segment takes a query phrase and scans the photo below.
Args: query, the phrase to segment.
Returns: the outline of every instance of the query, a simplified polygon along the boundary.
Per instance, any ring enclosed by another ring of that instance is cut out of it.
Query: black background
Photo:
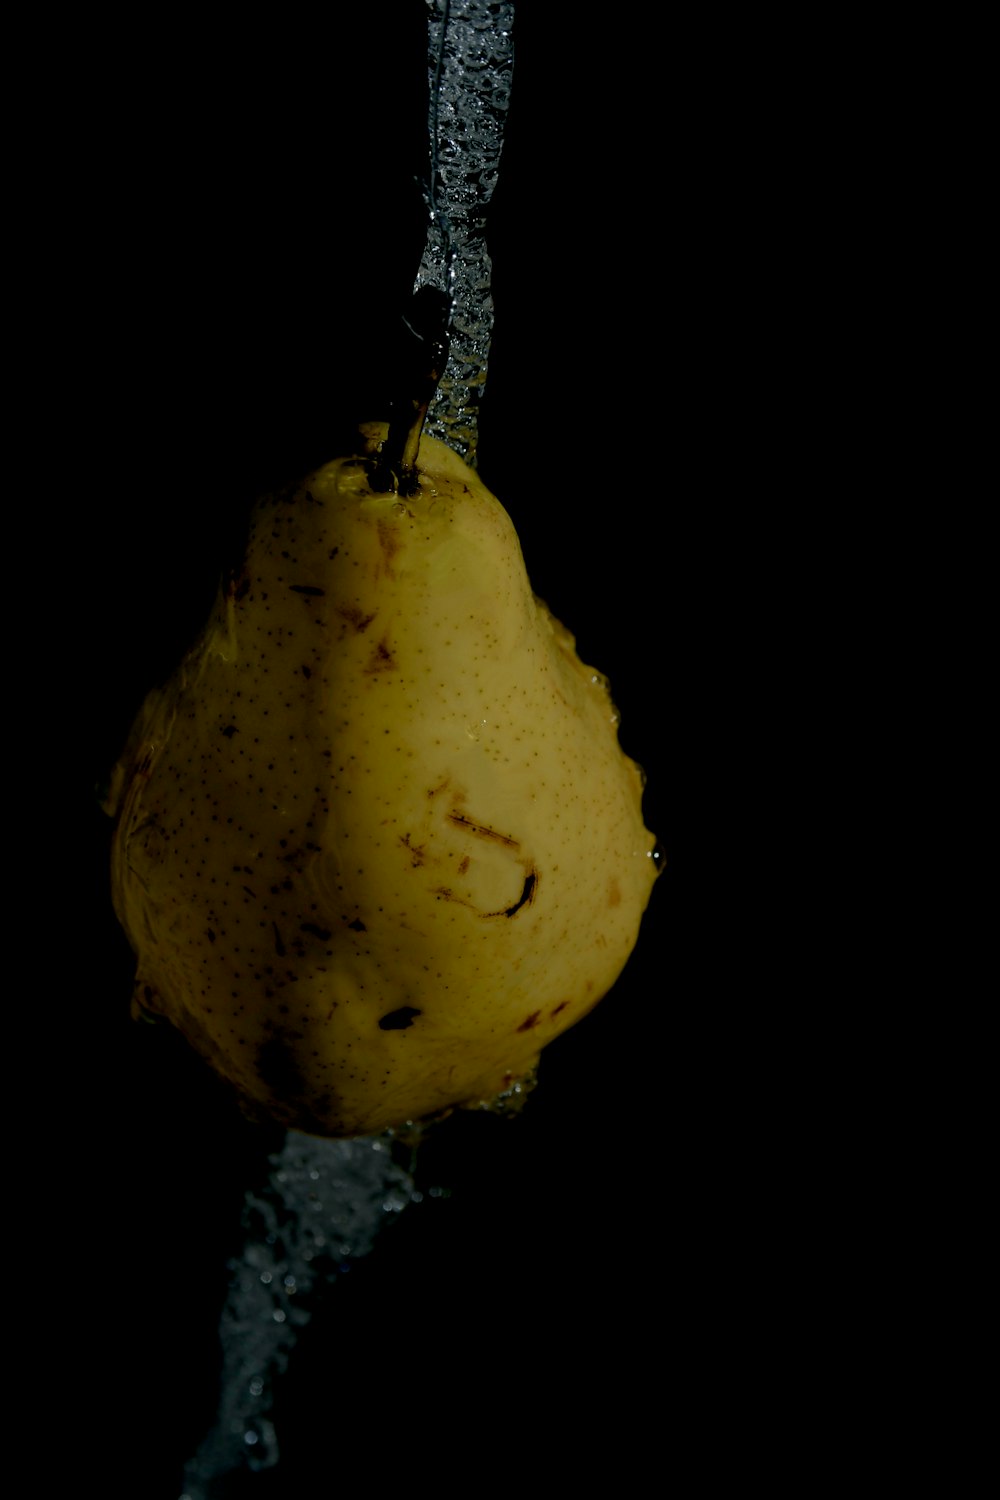
[[[717,1441],[719,1412],[743,1445],[761,1437],[740,1415],[764,1368],[800,1359],[786,1300],[816,1256],[815,1219],[802,1206],[811,1150],[789,1127],[821,1071],[813,1033],[793,1044],[802,983],[795,837],[775,817],[775,779],[796,784],[798,747],[814,730],[787,713],[802,684],[803,654],[786,643],[788,596],[775,589],[774,545],[797,524],[784,504],[800,448],[786,436],[794,331],[776,326],[761,263],[792,252],[768,219],[776,167],[765,108],[749,141],[718,69],[718,39],[679,30],[652,37],[626,19],[589,31],[570,8],[519,6],[513,102],[489,229],[497,323],[480,431],[479,471],[515,519],[534,587],[577,635],[579,654],[611,677],[624,747],[649,773],[644,812],[668,856],[632,961],[602,1006],[545,1052],[540,1086],[517,1121],[456,1115],[421,1147],[417,1184],[447,1184],[452,1196],[411,1206],[365,1262],[332,1289],[277,1396],[282,1466],[230,1494],[298,1499],[359,1473],[384,1480],[412,1471],[457,1488],[482,1469],[517,1484],[535,1462],[564,1482],[600,1477],[629,1486],[675,1442],[687,1458]],[[94,66],[61,121],[57,210],[41,258],[53,289],[46,384],[55,411],[37,479],[37,520],[57,492],[64,541],[58,653],[50,652],[56,766],[44,916],[32,1069],[42,1074],[53,1266],[43,1325],[43,1422],[105,1495],[177,1500],[181,1469],[214,1411],[215,1326],[244,1187],[268,1143],[173,1035],[129,1022],[132,956],[111,912],[107,873],[110,830],[96,797],[146,689],[169,672],[205,618],[228,545],[255,494],[335,456],[353,422],[385,413],[396,332],[423,244],[424,8],[414,2],[220,37],[193,27],[132,37],[128,67]],[[91,61],[112,40],[86,36]]]

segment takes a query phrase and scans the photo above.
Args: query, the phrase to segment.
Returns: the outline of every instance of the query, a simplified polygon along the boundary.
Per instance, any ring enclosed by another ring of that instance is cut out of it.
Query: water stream
[[[272,1419],[275,1381],[287,1370],[299,1333],[311,1319],[311,1298],[371,1251],[385,1225],[418,1197],[411,1176],[394,1162],[387,1138],[325,1141],[289,1131],[282,1149],[269,1157],[266,1183],[247,1189],[242,1210],[240,1249],[228,1265],[229,1282],[218,1333],[223,1361],[217,1419],[185,1467],[182,1500],[210,1500],[215,1484],[242,1471],[271,1469],[279,1462],[281,1437]],[[473,463],[493,322],[491,266],[485,243],[485,212],[496,180],[510,90],[514,4],[491,0],[428,0],[429,158],[425,194],[429,231],[414,290],[430,285],[451,299],[449,360],[426,418],[425,428]]]
[[[493,320],[490,261],[485,236],[486,212],[497,178],[509,101],[513,61],[513,3],[479,0],[428,0],[430,162],[424,191],[429,220],[428,235],[414,290],[428,285],[446,293],[452,303],[449,361],[427,413],[425,428],[474,465],[478,433],[478,413],[485,387]]]

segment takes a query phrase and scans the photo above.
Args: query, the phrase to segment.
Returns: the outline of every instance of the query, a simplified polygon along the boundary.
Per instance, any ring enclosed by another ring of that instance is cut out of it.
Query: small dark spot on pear
[[[541,1011],[537,1011],[530,1014],[521,1024],[517,1029],[518,1032],[525,1032],[535,1028],[539,1023],[541,1015]]]
[[[414,1019],[422,1013],[420,1009],[409,1006],[403,1006],[382,1016],[378,1023],[380,1030],[400,1030],[409,1028],[413,1023]]]
[[[332,935],[331,931],[323,928],[316,924],[309,922],[300,923],[300,930],[316,937],[324,942],[329,941]]]

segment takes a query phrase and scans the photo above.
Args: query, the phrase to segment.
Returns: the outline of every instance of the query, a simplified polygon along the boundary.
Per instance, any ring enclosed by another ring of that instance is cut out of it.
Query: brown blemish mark
[[[471,861],[469,856],[464,856],[460,862],[458,868],[460,874],[465,874],[469,867]]]
[[[376,617],[376,612],[365,615],[357,607],[352,606],[348,607],[338,607],[337,611],[351,626],[359,634],[364,632]]]
[[[484,913],[478,912],[478,910],[473,902],[456,895],[449,887],[435,887],[432,893],[436,895],[440,898],[448,900],[464,906],[482,916],[486,916],[499,915],[499,913]]]
[[[517,1030],[519,1033],[534,1029],[539,1023],[541,1015],[540,1010],[532,1013],[518,1026]]]
[[[373,651],[365,668],[366,674],[375,674],[380,672],[395,669],[396,663],[389,646],[387,637],[383,637]]]
[[[278,957],[285,957],[287,951],[281,937],[280,932],[276,923],[272,922],[272,926],[275,942],[275,950]]]
[[[377,524],[379,541],[385,558],[387,569],[391,574],[392,561],[401,544],[396,528],[388,520],[380,519]]]
[[[622,897],[620,888],[616,880],[612,880],[609,889],[608,903],[610,907],[614,908],[620,905]]]
[[[438,785],[429,789],[427,794],[429,798],[433,798],[446,789],[450,784],[450,776],[446,776],[442,782]]]
[[[407,849],[411,856],[411,864],[413,868],[418,868],[424,864],[425,860],[425,851],[424,846],[416,846],[411,843],[411,835],[408,833],[400,837],[401,844]]]
[[[229,724],[221,729],[222,735],[227,738],[232,738],[233,735],[238,732],[237,728],[234,724]]]
[[[293,591],[309,597],[323,597],[325,594],[325,590],[319,587],[306,585],[298,585],[292,584],[288,586]]]
[[[509,907],[486,912],[479,911],[474,903],[455,895],[451,889],[446,887],[436,887],[433,892],[440,897],[457,902],[476,912],[481,918],[490,919],[502,916],[513,917],[524,905],[532,903],[537,886],[538,878],[534,871],[526,876],[521,895],[516,903]]]
[[[538,879],[536,872],[532,871],[526,877],[520,898],[514,905],[506,909],[503,914],[509,918],[514,916],[524,905],[529,904],[533,901]]]
[[[477,835],[495,840],[510,848],[520,848],[519,841],[510,836],[503,834],[488,826],[475,822],[461,813],[454,811],[448,814],[449,820],[464,830]]]
[[[557,1005],[552,1011],[551,1013],[553,1017],[557,1016],[565,1009],[566,1009],[570,1002],[568,1000],[564,1000]]]
[[[367,931],[366,925],[364,923],[359,917],[347,924],[349,929],[359,933]]]

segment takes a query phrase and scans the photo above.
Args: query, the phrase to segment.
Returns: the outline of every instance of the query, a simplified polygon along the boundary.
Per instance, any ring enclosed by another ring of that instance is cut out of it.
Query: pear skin
[[[573,638],[533,594],[512,521],[474,472],[443,443],[422,437],[412,493],[373,493],[370,457],[386,434],[372,423],[358,454],[329,463],[300,485],[257,503],[242,568],[224,586],[205,629],[171,681],[148,697],[111,782],[115,910],[137,955],[136,1007],[167,1016],[245,1099],[287,1126],[330,1137],[367,1134],[493,1099],[532,1073],[542,1047],[588,1012],[615,983],[635,943],[657,871],[653,837],[642,824],[642,772],[619,748],[617,719],[603,675],[578,660]]]

